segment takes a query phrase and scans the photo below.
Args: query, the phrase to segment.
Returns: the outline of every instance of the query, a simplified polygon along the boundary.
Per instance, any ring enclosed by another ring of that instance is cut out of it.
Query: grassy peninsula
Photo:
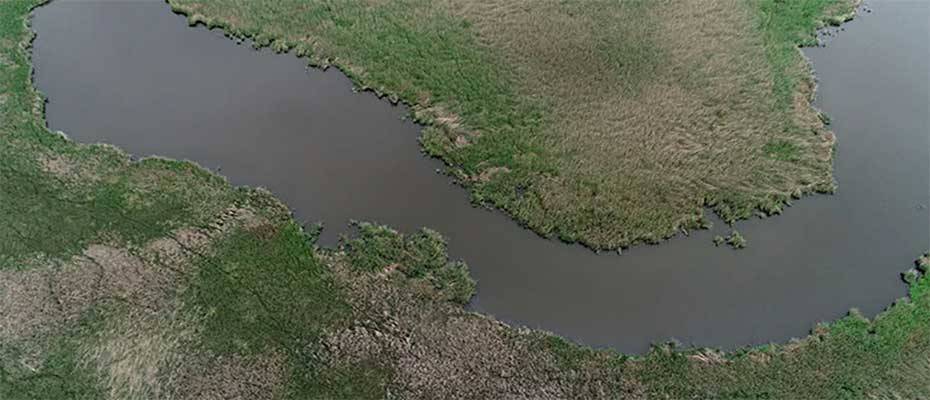
[[[817,326],[806,339],[725,353],[709,349],[681,350],[661,345],[641,357],[581,347],[546,332],[515,328],[462,308],[475,289],[464,264],[447,258],[443,237],[429,229],[407,236],[382,226],[358,223],[357,232],[334,249],[315,246],[318,230],[300,228],[283,205],[265,191],[231,187],[226,181],[191,163],[154,158],[135,161],[112,146],[77,144],[45,128],[40,97],[30,82],[28,13],[39,2],[20,0],[0,4],[0,399],[177,399],[492,398],[666,398],[777,399],[930,398],[930,270],[930,255],[919,258],[917,268],[905,274],[911,293],[870,322],[855,312],[838,321]]]
[[[229,35],[253,38],[257,44],[308,57],[312,64],[339,67],[360,86],[411,105],[416,118],[428,126],[420,140],[426,152],[443,160],[477,203],[503,209],[521,223],[543,235],[600,248],[618,248],[641,242],[657,242],[682,230],[703,226],[705,205],[729,222],[757,213],[778,213],[793,196],[834,190],[831,166],[834,139],[809,103],[814,89],[808,65],[796,47],[815,43],[814,28],[851,17],[854,0],[564,1],[473,1],[459,0],[355,1],[278,1],[168,0],[175,10],[188,15],[190,22],[223,28]]]

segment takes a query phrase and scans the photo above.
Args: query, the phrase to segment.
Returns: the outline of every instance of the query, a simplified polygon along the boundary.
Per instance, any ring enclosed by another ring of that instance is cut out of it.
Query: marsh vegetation
[[[448,258],[442,235],[427,229],[407,235],[379,225],[362,223],[334,249],[317,246],[319,230],[299,226],[285,206],[264,190],[231,187],[225,180],[189,162],[153,158],[135,160],[112,146],[78,144],[44,128],[41,99],[30,82],[28,13],[38,2],[0,2],[0,164],[0,391],[3,399],[292,398],[455,398],[918,398],[930,396],[926,375],[930,370],[930,255],[922,256],[908,277],[910,294],[870,322],[855,311],[844,319],[817,326],[809,337],[786,344],[756,347],[725,353],[709,349],[682,350],[662,344],[641,357],[587,348],[542,331],[513,327],[461,307],[475,292],[465,264]]]
[[[755,212],[778,213],[790,198],[813,192],[832,192],[834,185],[831,169],[833,138],[809,104],[813,91],[809,68],[796,46],[814,43],[814,30],[825,22],[849,17],[854,5],[851,0],[654,2],[458,1],[357,2],[254,1],[230,3],[222,1],[170,0],[173,9],[188,15],[190,22],[224,28],[229,35],[254,38],[256,44],[309,57],[313,64],[341,68],[361,87],[413,105],[416,119],[428,125],[421,140],[424,150],[448,163],[451,172],[469,189],[475,202],[501,208],[538,233],[598,248],[621,248],[639,242],[657,242],[683,229],[701,227],[707,205],[727,221],[749,217]]]

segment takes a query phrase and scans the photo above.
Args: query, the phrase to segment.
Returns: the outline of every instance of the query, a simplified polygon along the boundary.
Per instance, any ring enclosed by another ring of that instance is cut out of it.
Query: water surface
[[[727,233],[724,225],[661,244],[598,255],[586,249],[537,237],[500,213],[471,207],[465,191],[434,171],[441,166],[418,151],[419,126],[403,120],[408,111],[366,93],[353,93],[350,82],[339,71],[307,69],[305,59],[253,50],[204,27],[191,28],[162,2],[84,2],[56,0],[34,12],[36,86],[48,96],[47,119],[51,129],[61,130],[77,141],[112,143],[138,156],[156,155],[193,160],[228,177],[233,184],[267,187],[295,210],[299,219],[325,222],[324,243],[333,243],[350,219],[373,220],[408,232],[425,225],[449,237],[451,256],[466,260],[480,287],[473,308],[513,323],[546,329],[590,345],[613,347],[626,352],[644,352],[650,343],[674,338],[691,345],[729,348],[804,336],[817,321],[836,319],[855,306],[871,316],[905,293],[899,274],[930,246],[930,161],[927,36],[930,6],[923,2],[885,2],[873,4],[871,12],[846,25],[828,47],[808,49],[820,80],[818,105],[832,117],[839,144],[835,166],[839,189],[836,195],[805,197],[776,218],[739,222],[738,229],[749,239],[749,247],[739,252],[711,245],[712,236]]]

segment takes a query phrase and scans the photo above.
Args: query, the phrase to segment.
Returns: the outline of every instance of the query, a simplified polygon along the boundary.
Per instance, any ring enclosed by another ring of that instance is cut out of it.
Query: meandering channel
[[[919,2],[876,2],[866,14],[843,26],[827,47],[805,49],[819,76],[818,106],[830,115],[839,141],[835,167],[839,190],[836,195],[805,197],[779,217],[738,222],[737,227],[749,240],[749,248],[737,251],[712,246],[712,237],[727,230],[719,220],[714,228],[654,246],[639,246],[618,254],[597,254],[584,248],[538,237],[498,212],[472,207],[465,192],[436,171],[441,165],[418,152],[418,126],[403,119],[408,111],[367,93],[355,93],[340,71],[307,69],[305,60],[251,49],[204,27],[191,28],[163,2],[82,2],[57,0],[36,10],[32,23],[37,35],[33,51],[36,86],[48,97],[47,122],[79,142],[110,142],[138,156],[155,155],[192,160],[228,177],[233,184],[265,186],[291,206],[299,219],[325,222],[323,244],[333,244],[350,219],[377,221],[408,232],[425,225],[448,236],[451,256],[467,261],[480,289],[471,307],[512,323],[546,329],[589,345],[613,347],[626,352],[643,352],[650,343],[675,338],[687,345],[729,348],[802,336],[819,321],[836,319],[854,306],[871,316],[905,293],[898,275],[930,244],[930,131],[928,74],[930,58],[926,42],[930,5]]]

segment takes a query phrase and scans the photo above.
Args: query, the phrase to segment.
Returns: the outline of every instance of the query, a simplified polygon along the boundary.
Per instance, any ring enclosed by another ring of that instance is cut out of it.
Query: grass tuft
[[[476,283],[469,275],[467,266],[463,262],[449,260],[446,250],[446,240],[437,232],[425,228],[411,235],[404,235],[387,227],[363,222],[356,222],[357,235],[351,238],[344,238],[340,246],[347,254],[353,266],[369,272],[377,272],[399,270],[409,278],[427,281],[447,300],[463,304],[467,303],[474,294]]]
[[[741,249],[746,247],[747,241],[738,231],[734,230],[726,237],[726,242],[735,249]]]

